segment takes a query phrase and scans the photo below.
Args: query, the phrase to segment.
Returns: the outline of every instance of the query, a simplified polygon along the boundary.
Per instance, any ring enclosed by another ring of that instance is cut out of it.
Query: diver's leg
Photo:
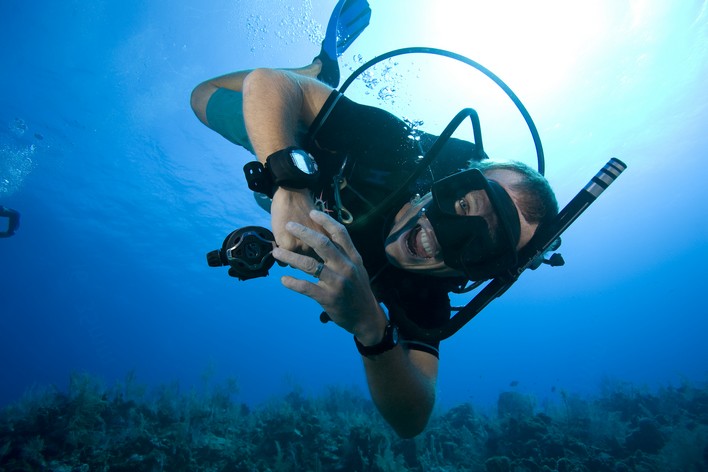
[[[190,103],[192,109],[199,120],[210,128],[206,112],[209,101],[212,96],[219,88],[223,88],[238,92],[242,92],[244,79],[253,70],[245,70],[227,74],[210,79],[200,84],[192,91]],[[282,69],[305,77],[316,78],[321,70],[322,64],[319,60],[315,60],[310,64],[304,67],[288,69]]]
[[[254,148],[250,141],[244,121],[243,100],[242,94],[244,82],[252,71],[246,70],[223,75],[206,81],[198,85],[192,92],[190,103],[195,114],[202,123],[232,142],[245,148],[251,153],[255,153]],[[339,0],[331,15],[319,55],[309,65],[294,69],[283,69],[296,75],[316,79],[325,84],[336,87],[340,78],[338,58],[364,30],[368,26],[371,13],[367,0]],[[222,89],[218,96],[213,96]]]
[[[334,88],[338,86],[340,76],[338,58],[359,36],[369,24],[371,13],[367,0],[339,0],[330,16],[324,38],[319,55],[313,59],[312,63],[304,67],[293,69],[282,69],[307,77],[316,78],[322,82]],[[201,122],[209,126],[206,110],[210,98],[218,88],[224,88],[238,92],[242,91],[244,78],[252,71],[248,70],[228,74],[205,81],[194,89],[191,96],[191,105],[194,112]]]
[[[204,81],[194,88],[191,94],[190,103],[192,110],[200,121],[210,128],[206,113],[208,103],[214,93],[221,87],[240,92],[245,78],[251,71],[247,70],[228,74]],[[230,84],[230,86],[226,85],[221,84]]]
[[[334,9],[329,20],[319,55],[314,60],[320,62],[321,70],[316,78],[335,89],[339,85],[340,73],[338,59],[360,35],[369,24],[371,11],[367,0],[339,0]]]

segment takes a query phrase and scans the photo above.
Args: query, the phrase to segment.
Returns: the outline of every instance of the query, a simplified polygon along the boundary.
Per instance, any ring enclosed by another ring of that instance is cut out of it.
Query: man
[[[192,94],[192,107],[201,121],[230,140],[252,151],[263,166],[253,172],[266,177],[254,186],[272,197],[271,222],[278,247],[272,252],[276,259],[315,277],[317,283],[284,275],[282,284],[317,301],[334,323],[352,333],[364,364],[371,395],[379,411],[401,437],[412,437],[424,430],[434,405],[438,363],[438,343],[424,342],[405,332],[398,333],[383,309],[397,310],[422,327],[437,327],[450,317],[449,291],[471,279],[487,279],[510,264],[516,252],[530,240],[537,227],[555,216],[558,207],[546,180],[522,164],[481,164],[472,143],[451,139],[437,159],[412,182],[407,181],[437,137],[413,129],[386,112],[352,102],[317,79],[325,65],[320,56],[309,66],[294,71],[262,69],[225,75],[200,84]],[[456,172],[473,164],[479,169]]]

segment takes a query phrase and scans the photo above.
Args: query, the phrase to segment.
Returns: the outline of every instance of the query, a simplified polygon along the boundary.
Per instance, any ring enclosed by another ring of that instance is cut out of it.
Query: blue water
[[[297,387],[313,394],[334,383],[366,391],[362,367],[350,335],[332,325],[320,325],[318,305],[280,286],[278,276],[287,270],[275,267],[271,277],[241,283],[206,265],[204,254],[218,247],[227,233],[240,226],[269,223],[245,187],[240,167],[251,157],[201,125],[189,110],[189,93],[197,83],[222,73],[259,66],[297,67],[314,58],[334,1],[232,0],[5,2],[0,3],[0,204],[22,212],[21,228],[13,238],[0,239],[0,406],[16,400],[31,387],[66,384],[72,371],[92,373],[111,385],[132,371],[149,386],[176,381],[185,392],[234,377],[239,385],[238,400],[254,404]],[[345,55],[343,75],[362,62],[393,48],[418,45],[450,49],[479,61],[505,80],[525,103],[539,127],[547,158],[547,175],[564,206],[612,155],[624,160],[630,168],[565,234],[562,250],[567,266],[528,273],[509,291],[442,346],[438,403],[449,405],[468,400],[491,405],[500,391],[513,389],[552,399],[560,389],[591,395],[606,378],[651,386],[707,379],[708,355],[704,268],[708,263],[708,137],[708,13],[702,1],[565,2],[545,0],[526,7],[517,2],[438,2],[370,0],[373,14],[370,27]],[[432,132],[468,105],[479,110],[488,154],[534,162],[531,137],[508,100],[476,72],[432,58],[416,57],[379,69],[353,95],[420,120]]]

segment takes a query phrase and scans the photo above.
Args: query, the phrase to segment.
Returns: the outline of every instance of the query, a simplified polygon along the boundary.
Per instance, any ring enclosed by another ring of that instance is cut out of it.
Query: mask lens
[[[441,248],[446,265],[469,274],[471,267],[498,257],[500,252],[514,254],[519,237],[519,224],[517,212],[512,200],[500,184],[487,179],[478,169],[470,169],[439,180],[433,186],[433,202],[425,212],[432,225]],[[497,217],[498,228],[493,231],[498,235],[497,242],[493,239],[486,219],[482,216],[457,215],[455,205],[460,198],[475,190],[484,190]]]
[[[456,202],[470,192],[476,190],[482,190],[486,189],[486,179],[478,169],[472,169],[471,170],[460,172],[440,180],[434,183],[432,190],[434,202],[442,212],[452,215],[456,215],[455,206]]]

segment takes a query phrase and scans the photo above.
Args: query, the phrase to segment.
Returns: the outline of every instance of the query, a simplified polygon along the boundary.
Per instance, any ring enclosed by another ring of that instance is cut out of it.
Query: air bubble
[[[395,90],[388,86],[386,86],[379,90],[379,91],[378,95],[381,100],[385,101],[393,98],[395,94]]]
[[[27,131],[28,127],[24,120],[20,118],[15,118],[9,125],[10,130],[15,136],[19,137],[23,135]]]

